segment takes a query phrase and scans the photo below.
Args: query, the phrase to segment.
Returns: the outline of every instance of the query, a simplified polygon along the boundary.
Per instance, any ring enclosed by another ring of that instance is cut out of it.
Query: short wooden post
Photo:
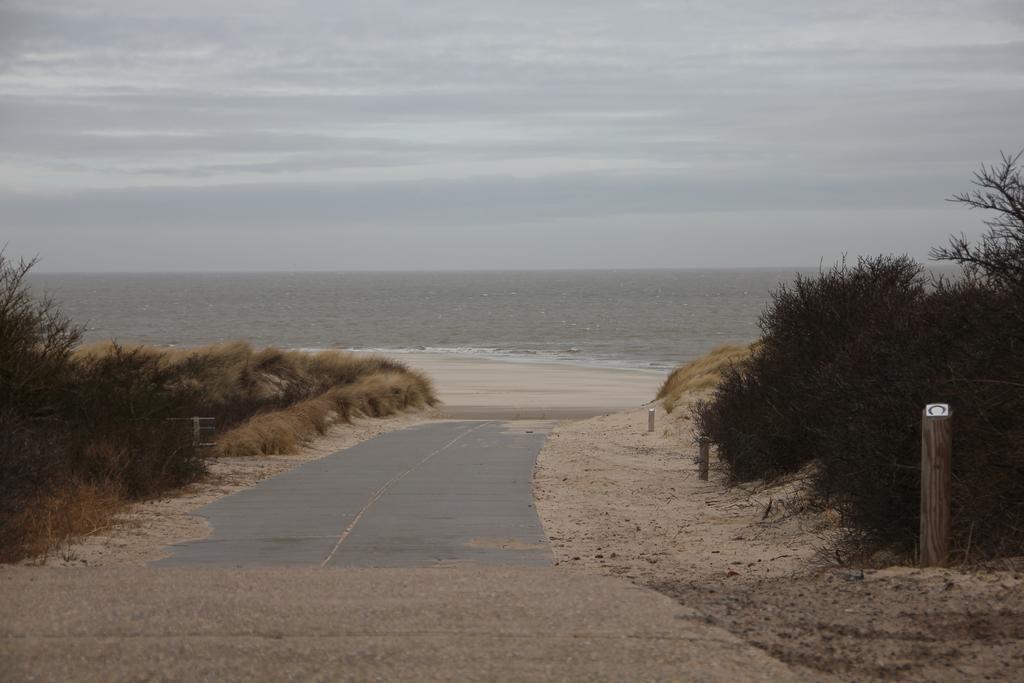
[[[655,416],[655,409],[651,408],[648,412],[648,432],[654,432]]]
[[[699,466],[699,479],[703,481],[708,481],[709,475],[709,462],[710,440],[707,436],[702,436],[699,440],[699,458],[698,462]]]
[[[952,411],[947,404],[929,404],[924,409],[922,419],[922,443],[919,558],[920,566],[944,566],[948,560],[950,531],[952,432]]]

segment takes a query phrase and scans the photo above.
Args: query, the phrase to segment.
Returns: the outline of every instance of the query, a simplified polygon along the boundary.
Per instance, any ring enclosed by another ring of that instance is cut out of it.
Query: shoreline
[[[558,352],[527,351],[503,353],[495,349],[493,353],[483,347],[460,347],[455,349],[429,348],[340,348],[336,350],[362,355],[378,355],[390,357],[400,360],[409,356],[417,357],[421,356],[439,359],[449,358],[454,360],[492,362],[519,365],[548,365],[558,367],[574,367],[583,369],[619,372],[638,372],[647,374],[662,375],[667,374],[680,365],[692,361],[700,355],[669,362],[637,360],[635,365],[631,361],[619,359],[599,359],[588,356],[576,358],[558,356]],[[317,352],[325,350],[333,350],[314,347],[300,347],[291,350],[307,352]],[[462,348],[479,350],[461,350]]]

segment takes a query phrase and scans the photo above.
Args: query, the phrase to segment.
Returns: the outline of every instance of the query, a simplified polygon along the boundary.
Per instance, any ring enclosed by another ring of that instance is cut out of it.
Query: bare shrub
[[[922,266],[903,256],[860,259],[855,266],[841,265],[777,290],[760,321],[762,340],[749,358],[727,368],[712,398],[693,409],[698,430],[717,442],[722,465],[732,482],[774,478],[815,462],[814,486],[818,495],[840,512],[847,535],[842,548],[847,554],[885,546],[911,557],[917,540],[920,469],[920,411],[927,402],[948,402],[954,407],[953,528],[955,552],[965,561],[1024,554],[1024,305],[1024,191],[1017,157],[1004,157],[1001,167],[983,168],[976,179],[981,191],[955,197],[955,201],[998,212],[988,232],[976,246],[959,237],[933,254],[964,265],[964,277],[956,282],[927,282]]]
[[[16,411],[21,415],[43,416],[52,414],[55,409],[54,403],[65,380],[71,351],[81,338],[82,328],[74,325],[63,315],[51,297],[35,298],[29,288],[25,278],[37,260],[11,262],[0,249],[0,411]]]
[[[972,243],[963,235],[951,238],[947,246],[932,249],[932,259],[953,261],[961,265],[969,279],[980,279],[990,286],[1005,288],[1018,292],[1024,289],[1024,174],[1020,165],[1024,150],[1015,154],[1002,154],[1000,163],[992,166],[984,166],[975,174],[973,183],[977,189],[957,195],[949,200],[973,208],[992,212],[984,221],[989,229],[977,243]]]
[[[853,425],[859,407],[875,404],[882,389],[877,378],[893,374],[887,365],[898,366],[893,354],[916,338],[909,324],[911,314],[925,293],[922,267],[906,257],[883,257],[860,260],[852,266],[842,263],[814,277],[798,276],[794,283],[773,293],[772,302],[760,320],[763,337],[751,356],[727,368],[712,400],[698,403],[696,413],[698,428],[719,442],[719,453],[733,481],[769,478],[796,471],[821,454],[819,430],[828,430],[833,423]]]

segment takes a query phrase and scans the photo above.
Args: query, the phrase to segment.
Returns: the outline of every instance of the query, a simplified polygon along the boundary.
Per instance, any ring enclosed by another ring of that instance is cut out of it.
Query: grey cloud
[[[798,177],[767,176],[747,186],[738,186],[727,177],[687,179],[645,174],[576,174],[538,180],[491,176],[469,180],[336,184],[257,184],[205,187],[201,186],[84,192],[62,197],[0,196],[0,212],[10,224],[25,228],[49,228],[73,223],[84,229],[104,228],[111,225],[127,225],[137,230],[149,227],[178,231],[203,230],[209,225],[243,234],[249,231],[294,226],[335,226],[340,230],[377,221],[387,224],[439,227],[454,225],[476,226],[482,232],[495,228],[491,219],[497,214],[510,223],[559,218],[600,217],[646,214],[684,215],[697,212],[734,211],[888,208],[934,206],[948,195],[934,176],[922,176],[897,187],[888,182],[857,179],[829,180],[811,169]]]
[[[1024,106],[1021,4],[1003,0],[824,3],[814,0],[776,2],[655,1],[635,4],[598,0],[555,3],[525,0],[514,6],[468,0],[280,3],[218,0],[147,3],[107,0],[38,3],[9,0],[0,9],[0,184],[0,231],[59,227],[135,231],[142,225],[200,230],[215,223],[243,231],[286,221],[296,230],[355,222],[430,226],[441,240],[453,238],[446,225],[474,225],[493,234],[517,222],[728,211],[854,210],[869,202],[874,208],[951,210],[940,200],[963,187],[977,163],[1022,145],[1017,114]],[[840,239],[824,229],[818,238],[823,252]],[[751,222],[747,230],[781,230],[785,226]],[[361,168],[372,178],[390,180],[353,183]]]
[[[300,153],[336,151],[362,155],[371,160],[373,155],[387,155],[391,153],[433,149],[428,145],[410,145],[383,138],[347,138],[323,134],[283,133],[275,130],[235,132],[228,130],[202,133],[132,132],[126,131],[114,134],[94,131],[75,132],[71,131],[40,132],[29,130],[20,132],[8,129],[0,131],[0,147],[8,153],[27,155],[43,153],[54,155],[113,158],[172,153],[206,153],[212,155],[220,153]]]

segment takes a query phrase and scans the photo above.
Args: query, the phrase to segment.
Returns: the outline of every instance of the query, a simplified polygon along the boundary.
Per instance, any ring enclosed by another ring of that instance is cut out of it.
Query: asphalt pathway
[[[463,421],[434,423],[391,433],[305,465],[211,504],[200,511],[214,527],[209,539],[176,546],[161,566],[118,569],[0,567],[0,680],[75,681],[367,681],[517,681],[528,680],[595,681],[651,680],[779,682],[805,680],[782,663],[708,622],[698,611],[620,579],[564,571],[554,565],[531,498],[531,470],[551,423]]]
[[[669,598],[618,579],[563,571],[556,567],[505,567],[471,565],[439,568],[204,568],[56,569],[0,566],[0,681],[93,681],[105,683],[148,681],[354,681],[682,681],[782,683],[799,679],[784,665],[722,629],[707,624],[703,616]]]
[[[490,565],[550,565],[553,559],[533,504],[531,482],[536,457],[552,424],[491,421],[454,421],[433,423],[389,433],[349,449],[303,465],[249,489],[221,499],[196,512],[208,519],[213,531],[208,538],[171,547],[172,555],[156,564],[163,566],[218,566],[241,567],[297,566],[314,567],[419,567],[467,563]]]

